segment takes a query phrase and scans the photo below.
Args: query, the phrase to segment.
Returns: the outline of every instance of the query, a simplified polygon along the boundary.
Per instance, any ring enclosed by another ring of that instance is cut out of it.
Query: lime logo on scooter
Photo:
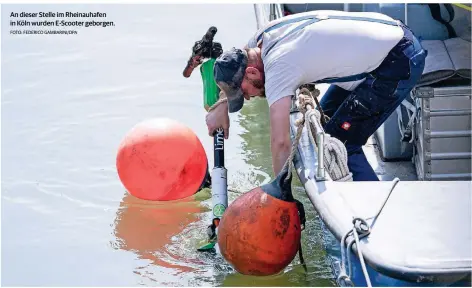
[[[212,188],[213,208],[213,213],[215,217],[220,218],[223,214],[228,206],[227,187],[227,172],[224,166],[224,129],[219,127],[214,135],[215,168],[214,166],[212,178],[213,184]]]
[[[215,150],[224,150],[224,132],[223,128],[218,128],[216,131],[216,133],[215,138],[216,136],[215,143]]]
[[[222,204],[218,204],[213,207],[213,214],[216,218],[217,217],[221,218],[223,215],[226,209],[226,207]]]

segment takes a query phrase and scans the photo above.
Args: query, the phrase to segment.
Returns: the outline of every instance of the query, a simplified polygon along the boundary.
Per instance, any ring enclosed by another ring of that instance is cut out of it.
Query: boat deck
[[[379,148],[376,143],[375,137],[370,137],[368,142],[363,148],[365,154],[367,159],[371,165],[377,175],[381,181],[390,181],[397,177],[402,181],[417,181],[418,179],[415,167],[412,161],[405,161],[385,162],[381,159],[380,154]]]

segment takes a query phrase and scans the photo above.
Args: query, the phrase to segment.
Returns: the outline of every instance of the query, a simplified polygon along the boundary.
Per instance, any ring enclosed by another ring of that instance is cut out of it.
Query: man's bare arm
[[[287,96],[282,98],[274,103],[270,108],[271,142],[272,159],[274,175],[276,176],[282,169],[291,152],[290,125],[290,119],[289,121],[291,102],[291,97]]]

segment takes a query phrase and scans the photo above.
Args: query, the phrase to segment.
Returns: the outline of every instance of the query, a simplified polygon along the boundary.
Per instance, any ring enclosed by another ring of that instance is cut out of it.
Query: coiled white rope
[[[300,112],[305,116],[297,121],[298,130],[295,145],[298,145],[299,135],[304,126],[308,133],[311,142],[317,149],[319,144],[316,139],[315,135],[322,132],[324,135],[323,152],[323,161],[330,177],[334,181],[352,181],[352,173],[349,171],[347,163],[347,151],[343,143],[339,140],[325,133],[321,124],[321,112],[313,108],[315,107],[313,96],[307,88],[302,88],[298,96]],[[319,90],[315,90],[315,93],[319,94]],[[294,153],[294,149],[292,149],[292,153]]]

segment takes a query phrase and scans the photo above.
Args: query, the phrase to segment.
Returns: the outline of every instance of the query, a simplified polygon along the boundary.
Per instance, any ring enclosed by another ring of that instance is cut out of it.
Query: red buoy
[[[287,183],[281,185],[283,179],[282,175],[270,183],[252,190],[244,194],[231,203],[225,212],[219,225],[218,244],[224,258],[241,274],[261,276],[272,275],[278,273],[288,266],[294,258],[299,248],[301,236],[301,221],[297,204],[291,194],[291,190],[286,193],[281,192],[281,187],[285,185],[286,189]]]
[[[130,194],[141,199],[158,201],[175,200],[187,197],[197,192],[204,181],[208,167],[207,157],[203,146],[198,138],[191,129],[174,120],[163,118],[156,118],[139,123],[129,131],[119,146],[116,162],[118,174],[121,181]]]

